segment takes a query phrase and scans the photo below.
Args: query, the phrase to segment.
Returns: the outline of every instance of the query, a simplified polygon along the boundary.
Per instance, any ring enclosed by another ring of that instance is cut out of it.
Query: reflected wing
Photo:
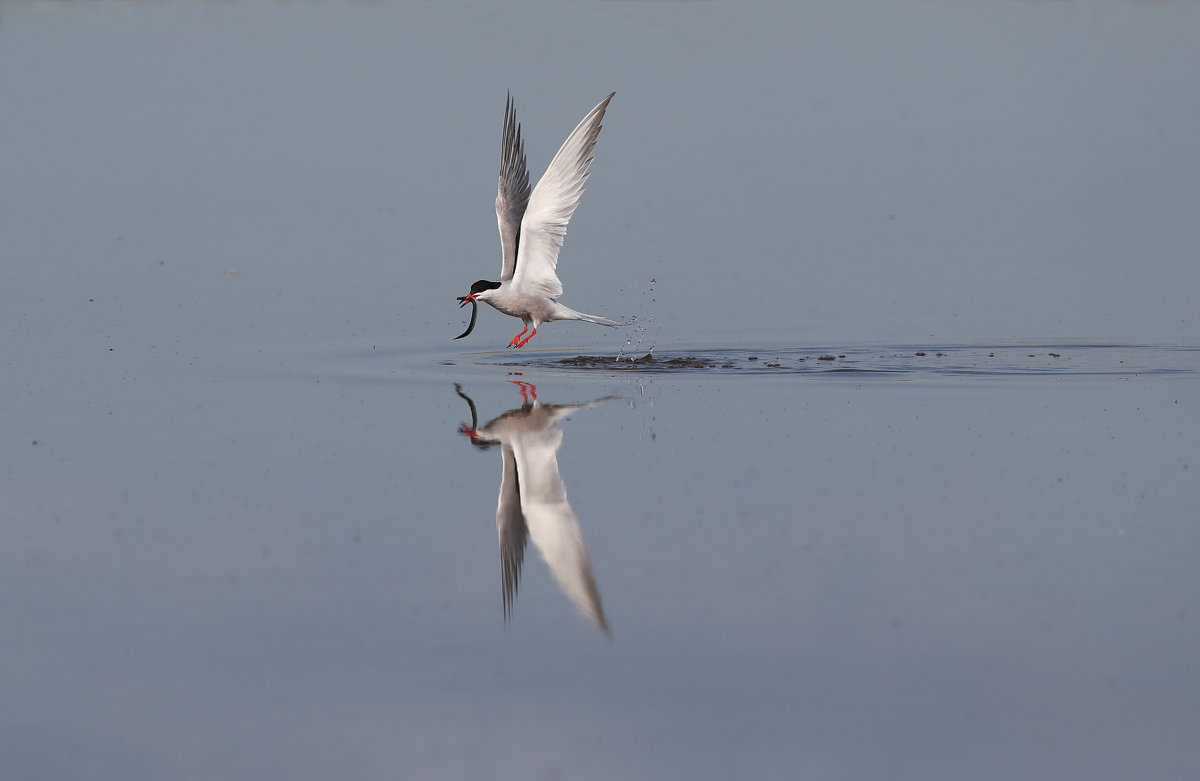
[[[518,588],[528,534],[528,530],[521,506],[518,471],[512,448],[506,445],[502,445],[502,478],[497,508],[497,524],[501,562],[503,608],[505,621],[510,619]]]
[[[579,522],[567,500],[565,489],[558,469],[556,453],[563,437],[560,429],[544,429],[513,440],[513,452],[521,478],[519,488],[524,516],[530,536],[549,567],[562,592],[595,624],[608,635],[609,629],[591,567]]]
[[[564,290],[555,272],[559,253],[569,221],[578,205],[592,160],[592,154],[606,109],[615,93],[611,93],[587,114],[562,145],[530,196],[521,223],[519,245],[514,283],[526,290],[535,289],[553,298],[560,296]]]
[[[510,94],[507,100],[502,133],[501,156],[497,195],[495,204],[502,249],[502,266],[501,281],[510,280],[513,276],[516,264],[521,221],[530,197],[530,185],[520,126],[516,121],[514,104]]]

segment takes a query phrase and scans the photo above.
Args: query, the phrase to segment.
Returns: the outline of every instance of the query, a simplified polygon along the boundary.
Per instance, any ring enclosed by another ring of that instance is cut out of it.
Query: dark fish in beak
[[[453,339],[455,340],[463,338],[469,335],[474,329],[476,322],[478,310],[476,301],[471,297],[464,296],[457,299],[461,302],[460,308],[468,303],[472,305],[472,311],[470,321],[466,330],[461,334]]]

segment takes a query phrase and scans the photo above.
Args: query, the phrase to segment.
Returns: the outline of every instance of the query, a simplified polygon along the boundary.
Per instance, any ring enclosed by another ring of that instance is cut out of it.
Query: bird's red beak
[[[477,298],[477,294],[473,293],[469,293],[465,296],[457,298],[460,302],[460,308],[465,306],[469,303],[473,301]]]

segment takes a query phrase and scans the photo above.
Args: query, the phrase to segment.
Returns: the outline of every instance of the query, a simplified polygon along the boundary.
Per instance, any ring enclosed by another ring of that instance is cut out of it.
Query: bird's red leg
[[[520,341],[521,337],[525,334],[529,327],[528,323],[525,323],[522,331],[511,339],[507,347],[520,347],[524,343]]]
[[[517,347],[524,347],[537,333],[537,328],[535,327],[532,331],[526,338],[515,345]]]

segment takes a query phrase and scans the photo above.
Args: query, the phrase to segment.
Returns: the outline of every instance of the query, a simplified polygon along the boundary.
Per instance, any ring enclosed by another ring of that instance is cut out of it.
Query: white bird
[[[513,381],[521,390],[523,406],[500,415],[479,428],[474,402],[456,384],[455,389],[471,408],[472,424],[459,429],[479,447],[501,444],[502,474],[496,517],[501,559],[502,600],[505,620],[510,618],[518,587],[527,539],[531,538],[550,569],[561,591],[598,627],[608,635],[609,629],[590,563],[580,524],[568,501],[557,463],[557,454],[564,434],[555,424],[576,411],[603,403],[611,396],[583,404],[543,405],[537,400],[536,388],[528,383]]]
[[[472,285],[468,294],[458,298],[461,307],[471,302],[473,309],[468,329],[455,339],[463,338],[473,331],[477,313],[477,301],[486,302],[502,313],[522,319],[525,328],[509,342],[508,347],[524,347],[535,334],[541,324],[558,320],[580,320],[607,326],[624,325],[608,318],[577,312],[557,302],[564,289],[556,273],[557,262],[568,224],[579,203],[588,174],[602,119],[615,92],[610,94],[589,112],[567,138],[531,193],[520,125],[516,121],[514,105],[510,94],[507,101],[502,134],[501,157],[497,195],[495,203],[502,250],[502,271],[500,282],[480,280]]]

